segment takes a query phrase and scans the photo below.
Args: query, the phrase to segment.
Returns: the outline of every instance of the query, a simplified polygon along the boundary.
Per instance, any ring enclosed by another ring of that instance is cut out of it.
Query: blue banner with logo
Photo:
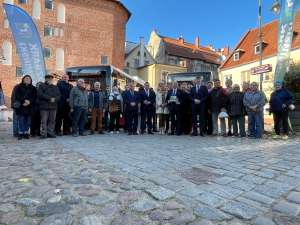
[[[277,63],[275,73],[274,82],[283,82],[286,72],[288,72],[290,63],[290,54],[293,37],[293,25],[295,13],[296,4],[296,0],[283,0],[282,3],[283,3],[281,7],[282,7],[280,15],[279,27],[278,36],[278,44]]]
[[[38,31],[31,17],[23,10],[17,6],[3,3],[3,6],[5,10],[6,14],[16,45],[18,54],[21,62],[23,74],[27,74],[31,76],[34,83],[36,83],[43,80],[45,76],[46,72],[42,45]]]

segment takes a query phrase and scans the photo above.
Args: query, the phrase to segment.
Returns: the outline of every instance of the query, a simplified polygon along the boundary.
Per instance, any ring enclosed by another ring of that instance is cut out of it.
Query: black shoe
[[[103,135],[105,133],[103,131],[99,131],[98,134]]]
[[[29,139],[29,134],[24,134],[23,137],[25,139]]]
[[[142,135],[146,132],[143,131],[141,131],[140,134]]]
[[[150,131],[149,130],[148,134],[153,135],[154,135],[154,133]]]
[[[84,132],[79,134],[81,136],[86,136],[88,135]]]
[[[138,133],[136,132],[134,132],[133,135],[138,135]]]
[[[41,134],[40,139],[46,139],[48,137],[46,135],[42,135]]]
[[[23,134],[19,134],[18,136],[18,140],[22,140],[23,138]]]
[[[90,131],[90,135],[94,135],[94,131]]]
[[[192,136],[198,136],[198,134],[196,133],[192,133]]]
[[[203,137],[205,136],[204,133],[200,133],[200,136]]]
[[[55,136],[62,136],[62,134],[63,133],[59,132],[54,133],[57,135]]]
[[[46,135],[50,138],[56,138],[56,135],[52,134],[48,134]]]
[[[128,132],[128,136],[129,134],[130,136],[134,134],[132,132]]]

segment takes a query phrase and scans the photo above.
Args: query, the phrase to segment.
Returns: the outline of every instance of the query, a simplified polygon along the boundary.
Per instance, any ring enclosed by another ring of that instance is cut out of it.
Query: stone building
[[[3,2],[17,5],[31,15],[35,23],[40,34],[44,50],[45,61],[47,70],[59,74],[64,73],[64,68],[73,66],[96,65],[103,65],[110,64],[121,69],[124,69],[125,39],[126,24],[131,14],[122,3],[116,0],[4,0],[0,0],[1,7],[0,18],[0,52],[4,57],[0,64],[0,77],[6,98],[10,96],[13,87],[20,79],[22,72],[15,45],[2,5]]]

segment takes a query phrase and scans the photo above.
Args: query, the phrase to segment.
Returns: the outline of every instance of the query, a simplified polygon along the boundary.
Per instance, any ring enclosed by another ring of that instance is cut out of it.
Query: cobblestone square
[[[111,135],[107,134],[75,138],[69,136],[43,140],[36,138],[28,140],[18,141],[11,136],[11,123],[0,123],[0,225],[7,225],[103,225],[172,225],[179,224],[202,225],[300,225],[300,140],[276,141],[270,139],[258,140],[235,138],[212,137],[168,136],[155,135],[151,136],[128,136],[124,134]]]

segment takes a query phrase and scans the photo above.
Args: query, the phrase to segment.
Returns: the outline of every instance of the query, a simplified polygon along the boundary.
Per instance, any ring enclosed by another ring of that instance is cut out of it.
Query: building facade
[[[251,69],[256,67],[260,64],[259,60],[261,51],[259,45],[259,29],[252,29],[247,31],[231,54],[220,68],[220,76],[224,84],[227,79],[231,79],[235,83],[241,85],[245,82],[260,82],[260,74],[256,75],[251,75]],[[272,69],[271,71],[263,74],[263,89],[267,96],[269,96],[273,89],[273,80],[277,61],[278,21],[276,20],[264,25],[262,28],[263,40],[262,51],[263,59],[262,64],[265,65],[269,64]],[[295,16],[294,31],[291,54],[291,63],[300,63],[300,10]]]
[[[4,58],[0,64],[0,78],[4,90],[5,96],[9,97],[12,89],[15,84],[20,81],[22,74],[21,66],[17,54],[15,45],[2,5],[3,2],[19,6],[32,16],[39,32],[44,50],[45,62],[48,72],[54,72],[61,75],[66,67],[94,65],[104,65],[111,64],[122,69],[124,68],[125,40],[126,24],[130,16],[130,12],[118,0],[12,0],[1,0],[0,25],[1,32],[0,36],[1,52]]]
[[[212,46],[205,47],[200,45],[200,38],[196,37],[194,44],[186,42],[183,37],[176,39],[166,37],[159,35],[156,31],[152,31],[149,41],[148,45],[148,49],[157,63],[162,64],[172,65],[182,67],[186,67],[188,72],[212,72],[214,78],[218,78],[218,68],[229,52],[229,47],[218,50],[213,49]]]

